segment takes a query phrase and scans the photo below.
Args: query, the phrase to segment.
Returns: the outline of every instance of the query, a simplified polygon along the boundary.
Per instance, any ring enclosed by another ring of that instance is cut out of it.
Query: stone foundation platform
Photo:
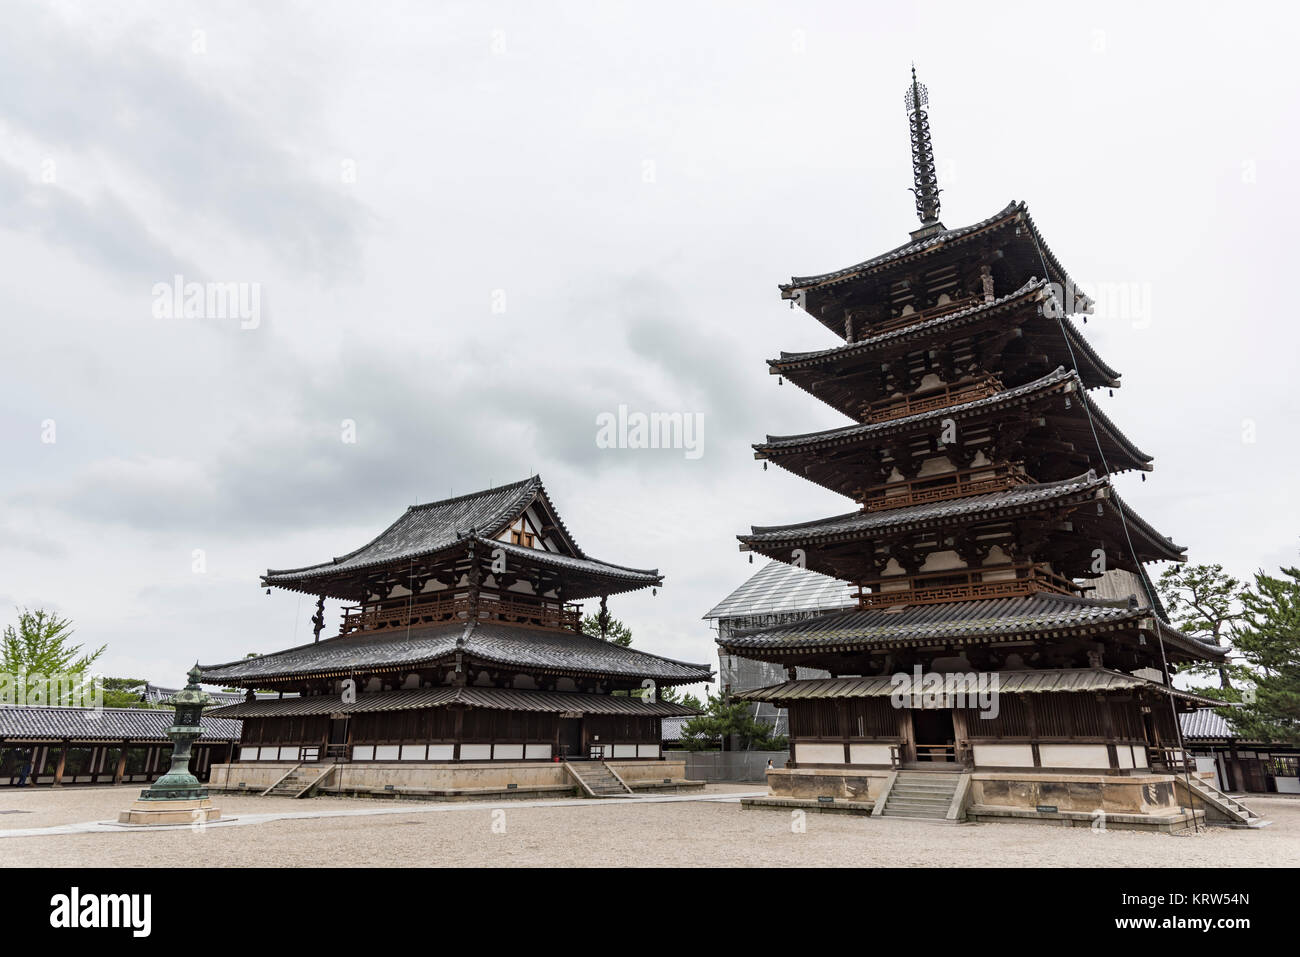
[[[580,789],[561,762],[423,763],[356,762],[336,764],[334,772],[313,793],[323,796],[382,797],[447,801],[562,798],[580,796]],[[635,793],[649,793],[702,790],[706,782],[685,779],[685,760],[606,760]],[[282,761],[260,761],[213,765],[207,786],[210,790],[261,793],[298,765]]]
[[[210,798],[199,799],[161,800],[151,801],[137,800],[130,808],[119,815],[118,824],[145,826],[212,823],[222,818],[220,809],[214,806]]]
[[[1170,833],[1205,824],[1206,812],[1185,807],[1173,775],[1142,771],[1119,774],[1013,771],[981,772],[971,771],[964,805],[957,821],[1039,823],[1063,826],[1145,830]],[[835,768],[774,769],[767,772],[769,797],[742,800],[742,807],[788,809],[870,816],[891,785],[894,774],[890,769]]]

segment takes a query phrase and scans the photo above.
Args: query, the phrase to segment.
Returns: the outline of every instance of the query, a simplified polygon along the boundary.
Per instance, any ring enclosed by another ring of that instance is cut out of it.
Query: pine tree
[[[1244,617],[1239,602],[1243,583],[1226,573],[1221,565],[1217,564],[1178,565],[1165,569],[1158,582],[1161,599],[1170,615],[1172,624],[1185,634],[1228,649],[1228,637],[1232,625]],[[1226,660],[1222,662],[1199,661],[1181,669],[1180,673],[1210,678],[1217,673],[1221,689],[1232,689],[1231,679],[1232,665]]]
[[[1233,631],[1233,643],[1252,672],[1253,687],[1243,695],[1244,707],[1234,710],[1228,717],[1240,737],[1271,742],[1300,744],[1300,567],[1286,567],[1276,576],[1257,571],[1253,585],[1242,596],[1244,611],[1243,622]]]

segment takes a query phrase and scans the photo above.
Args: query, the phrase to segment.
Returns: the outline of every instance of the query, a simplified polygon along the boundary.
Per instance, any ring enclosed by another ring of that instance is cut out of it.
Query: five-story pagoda
[[[1118,385],[1119,375],[1088,344],[1066,313],[1092,310],[1042,239],[1024,203],[1014,203],[975,225],[949,230],[939,221],[939,196],[923,87],[914,76],[907,92],[919,227],[904,245],[851,267],[782,284],[780,293],[844,339],[840,346],[771,359],[770,370],[853,419],[841,429],[769,438],[755,447],[756,456],[854,500],[849,512],[793,525],[753,528],[740,547],[836,577],[857,588],[858,609],[719,639],[723,652],[786,665],[791,681],[738,696],[790,707],[791,763],[768,776],[774,795],[875,802],[900,770],[977,771],[974,804],[1036,804],[1042,783],[1085,773],[1098,789],[1138,773],[1158,787],[1133,800],[1133,811],[1177,808],[1171,769],[1183,766],[1174,711],[1191,703],[1168,683],[1173,666],[1221,653],[1169,627],[1142,567],[1148,562],[1186,559],[1183,550],[1137,515],[1117,494],[1112,479],[1119,472],[1151,469],[1151,460],[1098,409],[1089,391]],[[922,691],[964,688],[992,695],[922,697]],[[825,669],[829,679],[795,681],[795,667]],[[1071,804],[1054,793],[1051,811],[1064,812]],[[1091,791],[1079,801],[1096,806],[1102,800]]]

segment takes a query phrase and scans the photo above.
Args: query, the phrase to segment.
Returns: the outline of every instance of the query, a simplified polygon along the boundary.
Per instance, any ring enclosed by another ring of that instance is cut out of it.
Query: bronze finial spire
[[[924,228],[938,223],[940,204],[936,170],[927,113],[925,107],[928,103],[928,92],[925,85],[918,83],[914,64],[912,70],[912,82],[905,94],[905,103],[909,118],[914,178],[914,192],[917,214]]]

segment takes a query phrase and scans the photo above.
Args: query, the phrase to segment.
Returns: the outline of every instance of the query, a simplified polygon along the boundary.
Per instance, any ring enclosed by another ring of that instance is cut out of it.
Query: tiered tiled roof
[[[1036,228],[1024,201],[1012,201],[1000,211],[985,219],[967,226],[944,230],[904,244],[852,266],[819,275],[796,277],[779,287],[783,298],[796,298],[801,291],[814,287],[832,286],[874,274],[887,272],[898,266],[908,266],[929,255],[975,239],[989,231],[1014,225],[1019,217],[1029,231],[1025,239],[1034,241],[1041,251],[1054,280],[1064,285],[1072,282]]]
[[[736,633],[720,641],[726,652],[768,659],[786,652],[833,652],[966,642],[985,643],[994,638],[1025,637],[1055,638],[1068,635],[1099,634],[1137,627],[1159,632],[1162,639],[1199,657],[1223,658],[1224,650],[1174,630],[1146,609],[1130,605],[1048,593],[1039,593],[1026,596],[839,612],[810,619]]]
[[[768,360],[771,373],[784,375],[804,388],[802,372],[839,366],[854,360],[862,361],[877,353],[898,353],[921,348],[925,341],[938,337],[949,338],[960,334],[965,327],[988,322],[1002,315],[1023,314],[1026,308],[1041,309],[1057,299],[1046,280],[1034,279],[1006,295],[962,309],[826,349],[798,352],[782,352],[779,358]],[[1087,341],[1069,318],[1043,320],[1051,324],[1043,327],[1059,339],[1059,327],[1064,327],[1069,347],[1062,355],[1072,352],[1089,387],[1118,385],[1121,374],[1106,363]]]
[[[1102,461],[1093,452],[1095,427],[1097,441],[1102,441],[1108,452],[1105,463],[1113,474],[1131,468],[1150,471],[1152,458],[1133,443],[1088,398],[1075,371],[1059,368],[1037,380],[981,398],[883,421],[851,425],[809,433],[780,436],[769,435],[766,441],[753,445],[758,457],[783,465],[783,457],[796,452],[820,453],[828,450],[855,447],[870,448],[890,437],[937,432],[945,419],[960,423],[985,421],[998,414],[1019,412],[1050,400],[1052,396],[1070,394],[1079,396],[1080,405],[1071,404],[1069,415],[1077,425],[1074,430],[1083,440],[1083,451],[1101,467]]]
[[[201,667],[204,683],[251,685],[279,678],[333,677],[390,671],[447,660],[459,652],[472,660],[550,673],[625,678],[650,678],[662,684],[683,684],[710,680],[713,671],[707,665],[685,663],[618,645],[593,636],[566,631],[487,620],[469,623],[453,622],[338,637],[254,658]]]
[[[1215,700],[1170,687],[1155,681],[1104,668],[1088,669],[1054,669],[998,672],[996,692],[1012,694],[1041,693],[1095,693],[1141,689],[1154,690],[1187,700],[1205,704],[1217,704]],[[913,675],[901,673],[896,675],[830,678],[793,681],[737,694],[736,698],[775,703],[784,703],[792,700],[843,699],[919,694],[935,690],[915,681]]]
[[[146,741],[167,741],[166,729],[172,725],[175,714],[174,710],[104,708],[100,709],[42,706],[2,705],[0,709],[0,738],[11,739],[125,740]],[[200,740],[237,741],[240,737],[240,722],[208,713],[201,717],[202,734]]]
[[[647,702],[635,697],[598,694],[449,686],[436,688],[367,693],[358,693],[354,702],[344,703],[339,696],[317,695],[291,699],[250,702],[225,706],[213,712],[227,718],[284,717],[341,713],[352,714],[386,711],[416,710],[456,705],[514,711],[529,711],[555,713],[580,712],[585,714],[647,716],[681,716],[698,714],[695,709],[665,701]]]
[[[560,569],[601,583],[600,588],[571,588],[566,597],[574,600],[600,593],[610,594],[662,584],[663,577],[657,570],[631,568],[593,559],[577,545],[553,507],[538,475],[513,484],[436,502],[412,506],[373,540],[353,551],[325,562],[293,569],[270,569],[263,577],[264,584],[352,600],[358,596],[330,585],[349,577],[419,559],[430,559],[463,551],[471,540],[492,549],[500,548],[513,557],[530,563]],[[495,540],[534,503],[540,503],[554,520],[566,552],[516,546]]]
[[[856,511],[817,520],[780,526],[752,526],[752,534],[738,536],[742,545],[764,552],[811,543],[825,544],[907,532],[935,526],[946,528],[958,525],[1015,517],[1037,511],[1104,499],[1118,508],[1131,531],[1136,533],[1135,544],[1147,543],[1147,559],[1182,560],[1185,549],[1159,533],[1125,505],[1112,488],[1109,478],[1089,472],[1076,477],[1056,482],[1021,485],[1005,490],[876,512]]]

